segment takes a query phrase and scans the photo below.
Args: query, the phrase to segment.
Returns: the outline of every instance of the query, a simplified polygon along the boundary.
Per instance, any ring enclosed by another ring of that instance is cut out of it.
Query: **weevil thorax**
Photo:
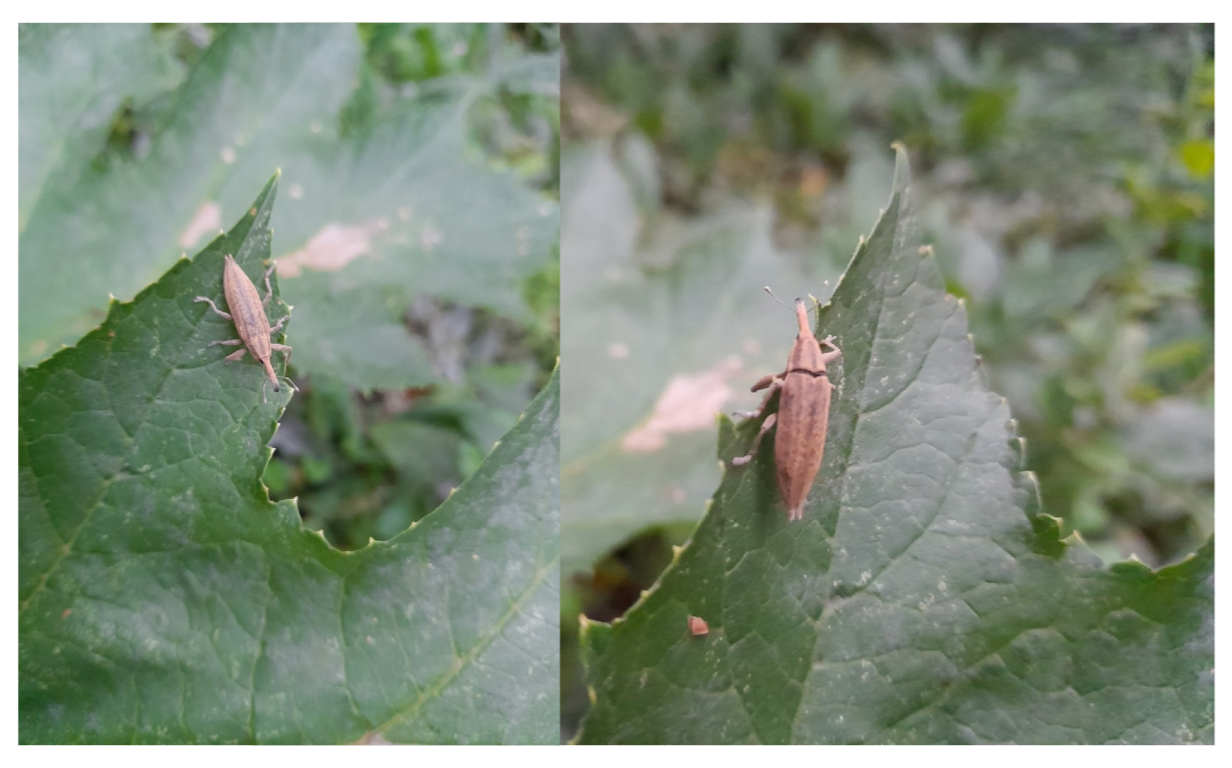
[[[809,326],[807,309],[803,300],[797,299],[795,303],[795,309],[799,326],[799,331],[788,361],[787,372],[798,371],[809,373],[826,373],[826,368],[820,345]]]

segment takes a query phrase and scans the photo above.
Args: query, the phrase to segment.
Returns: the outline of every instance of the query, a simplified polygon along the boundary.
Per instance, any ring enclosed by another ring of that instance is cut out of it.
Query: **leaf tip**
[[[1148,576],[1156,572],[1147,564],[1139,559],[1135,553],[1131,553],[1127,559],[1122,561],[1116,562],[1110,565],[1109,570],[1114,573],[1140,577]]]

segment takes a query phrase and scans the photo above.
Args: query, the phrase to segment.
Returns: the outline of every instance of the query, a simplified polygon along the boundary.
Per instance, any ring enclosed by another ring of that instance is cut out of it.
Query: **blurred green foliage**
[[[701,218],[712,216],[716,192],[774,200],[777,242],[788,246],[823,242],[832,225],[876,212],[848,210],[848,172],[870,147],[887,155],[891,141],[903,140],[911,154],[922,233],[934,246],[950,292],[966,301],[975,342],[994,390],[1006,396],[1027,442],[1027,467],[1038,474],[1045,512],[1060,517],[1108,561],[1134,556],[1152,565],[1177,561],[1213,533],[1214,30],[1212,26],[675,25],[647,26],[565,26],[563,146],[640,133],[658,152],[658,194],[641,203],[652,218],[657,210]],[[587,705],[575,649],[578,611],[605,621],[623,612],[657,576],[667,535],[650,530],[568,584],[562,602],[562,733],[571,735]]]
[[[347,550],[364,546],[370,538],[386,540],[437,507],[471,473],[549,379],[559,350],[559,252],[553,265],[535,274],[521,288],[533,316],[525,328],[482,311],[424,299],[411,308],[407,319],[413,331],[422,336],[443,381],[427,388],[359,393],[325,376],[317,376],[288,410],[273,444],[279,448],[265,475],[273,498],[296,497],[307,528],[323,530],[330,543]],[[360,84],[340,116],[343,135],[361,135],[384,118],[401,96],[430,93],[435,83],[452,76],[485,73],[493,60],[540,55],[546,59],[557,57],[560,44],[557,25],[419,24],[359,24],[358,31],[365,52]],[[548,198],[559,199],[559,107],[556,95],[499,88],[492,97],[478,97],[469,117],[470,144],[477,161],[495,170],[511,169]]]

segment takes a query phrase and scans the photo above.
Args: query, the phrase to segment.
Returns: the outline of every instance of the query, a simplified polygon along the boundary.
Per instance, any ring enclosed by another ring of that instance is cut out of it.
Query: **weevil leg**
[[[271,349],[277,351],[281,351],[285,353],[285,359],[284,361],[285,365],[289,366],[289,362],[291,358],[292,347],[288,345],[278,344],[271,343]]]
[[[194,302],[204,302],[208,303],[215,313],[228,320],[232,320],[232,316],[229,314],[218,309],[211,299],[203,296],[199,296],[194,299]]]
[[[262,303],[263,306],[267,306],[272,296],[272,290],[270,280],[270,276],[276,267],[276,263],[271,265],[264,275],[264,282],[267,289],[267,294]]]
[[[289,315],[284,315],[279,321],[270,328],[271,335],[276,332],[280,330],[285,323],[289,317]]]
[[[778,391],[783,385],[785,373],[776,375],[769,375],[758,381],[754,386],[751,391],[757,391],[768,387],[769,389],[758,408],[752,411],[743,411],[733,412],[735,416],[747,419],[760,417],[774,393]]]
[[[824,352],[821,359],[822,363],[826,364],[841,356],[841,351],[837,346],[833,344],[833,336],[829,336],[819,342],[829,347],[834,351],[828,352]]]
[[[242,340],[237,339],[231,340],[213,341],[206,345],[208,346],[222,345],[227,346],[237,346],[243,343]]]
[[[785,371],[779,374],[768,374],[757,381],[750,389],[751,392],[756,392],[771,386],[776,379],[781,379],[785,378],[787,372]]]
[[[248,351],[245,347],[236,352],[226,356],[223,362],[239,361]]]
[[[733,466],[742,466],[750,462],[753,458],[758,448],[763,437],[775,424],[777,420],[777,414],[772,414],[765,419],[759,430],[749,454],[742,456],[733,458],[731,462]]]

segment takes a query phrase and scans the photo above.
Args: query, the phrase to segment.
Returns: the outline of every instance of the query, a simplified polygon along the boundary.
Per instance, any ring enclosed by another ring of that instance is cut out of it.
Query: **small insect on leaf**
[[[211,298],[201,296],[195,297],[194,302],[207,302],[216,314],[234,323],[239,339],[210,342],[209,346],[220,345],[246,347],[225,357],[225,362],[238,361],[247,352],[263,366],[275,392],[280,391],[279,380],[272,367],[271,356],[273,351],[285,352],[288,365],[292,348],[286,345],[271,343],[271,335],[281,329],[289,315],[285,315],[271,327],[264,311],[272,296],[270,276],[275,267],[271,265],[264,275],[264,281],[267,292],[265,298],[261,299],[255,286],[229,253],[224,259],[223,281],[224,293],[230,314],[219,310]],[[263,384],[262,391],[262,402],[267,402]],[[298,391],[293,382],[287,381]]]
[[[709,629],[706,621],[699,617],[690,615],[688,618],[688,626],[690,631],[693,636],[703,636],[708,634]]]
[[[760,417],[775,392],[780,392],[778,411],[764,420],[749,454],[732,460],[733,466],[741,466],[751,461],[765,433],[777,426],[775,445],[776,478],[781,497],[787,507],[789,520],[803,519],[803,508],[823,459],[831,395],[834,388],[827,375],[827,365],[842,354],[830,337],[818,342],[808,324],[807,309],[802,299],[796,299],[795,306],[798,324],[798,334],[783,372],[765,376],[752,386],[751,391],[769,389],[758,410],[742,415],[753,418]],[[832,351],[822,353],[821,344],[830,347]]]

